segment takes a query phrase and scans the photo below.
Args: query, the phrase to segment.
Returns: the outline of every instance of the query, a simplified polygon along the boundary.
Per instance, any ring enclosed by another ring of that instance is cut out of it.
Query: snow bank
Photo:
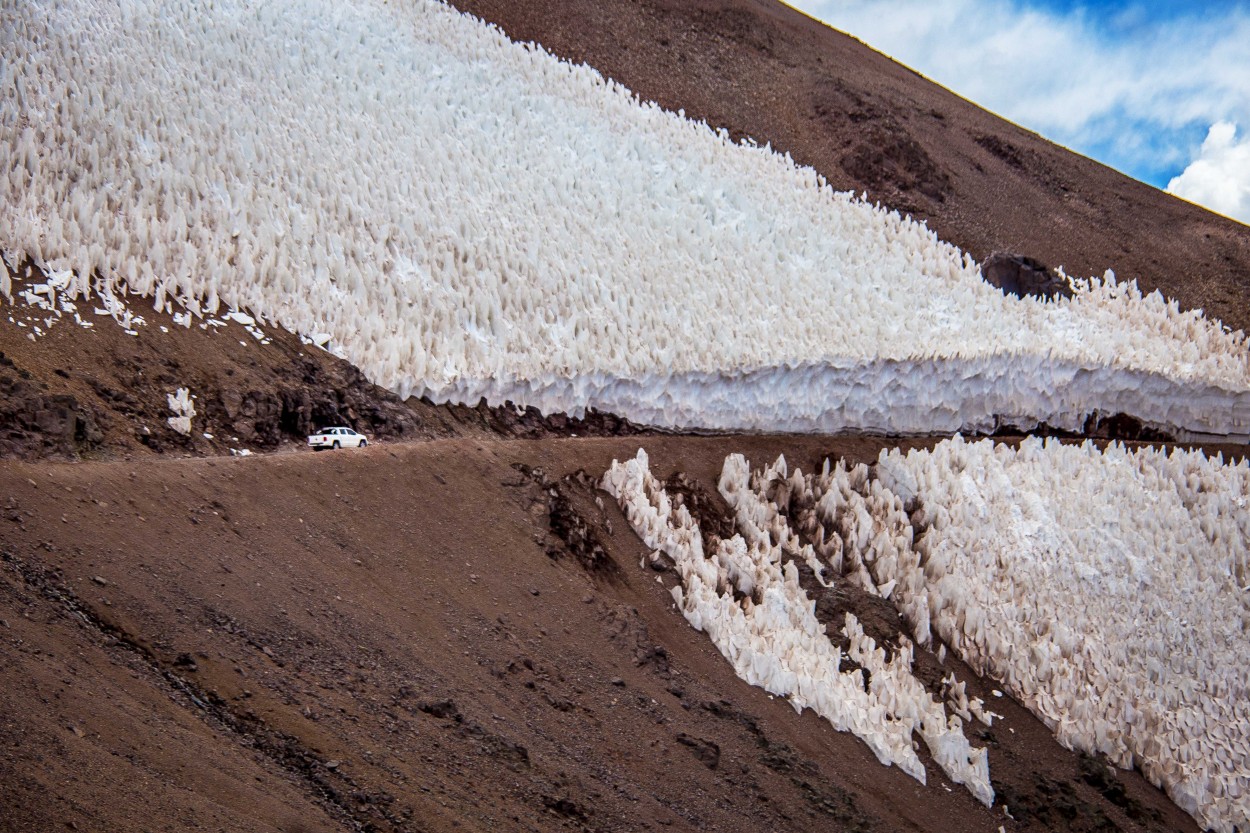
[[[244,308],[303,334],[359,365],[371,379],[401,393],[472,402],[479,397],[578,413],[591,406],[659,425],[800,430],[928,431],[988,427],[998,420],[1077,427],[1090,413],[1128,412],[1149,423],[1218,434],[1250,434],[1250,352],[1243,337],[1132,288],[1098,279],[1080,283],[1075,299],[1048,304],[1005,297],[981,281],[973,262],[920,225],[832,190],[819,175],[766,148],[734,145],[726,135],[639,101],[623,88],[430,0],[342,5],[325,0],[59,2],[12,4],[0,23],[0,251],[73,275],[65,295],[148,296],[157,309],[187,308],[195,315]]]
[[[706,631],[744,679],[816,711],[865,739],[883,761],[914,771],[900,740],[876,727],[880,704],[924,739],[938,763],[983,800],[989,783],[982,751],[969,749],[957,721],[992,717],[952,676],[943,681],[951,717],[900,668],[880,669],[854,638],[850,657],[871,670],[876,701],[852,690],[797,581],[796,561],[814,562],[826,582],[852,581],[894,603],[921,647],[939,638],[975,670],[998,680],[1068,747],[1102,755],[1123,768],[1137,767],[1205,827],[1224,833],[1245,832],[1250,812],[1250,574],[1250,463],[1231,464],[1198,452],[1027,440],[1017,449],[987,441],[970,444],[957,437],[926,451],[883,451],[875,467],[826,464],[819,474],[789,473],[784,458],[754,473],[741,454],[727,457],[719,484],[741,533],[705,558],[697,524],[671,501],[647,469],[646,455],[610,469],[603,480],[645,542],[673,557],[683,582],[673,593],[687,620]],[[822,706],[824,693],[841,698],[839,707]],[[849,618],[844,633],[862,633]]]
[[[168,408],[175,415],[167,418],[167,424],[176,432],[185,435],[189,435],[191,431],[191,421],[196,414],[192,396],[187,388],[178,388],[175,392],[167,394]]]
[[[947,713],[912,673],[912,646],[905,636],[891,660],[849,612],[842,630],[849,642],[849,658],[869,672],[869,683],[858,668],[842,670],[843,652],[831,642],[815,614],[815,604],[799,585],[794,538],[780,516],[768,514],[738,475],[745,469],[727,467],[721,488],[742,499],[737,526],[743,534],[719,542],[713,558],[705,557],[701,530],[683,505],[675,508],[663,487],[650,473],[647,455],[641,448],[636,458],[623,464],[614,462],[601,483],[617,499],[630,522],[645,543],[671,557],[682,580],[671,592],[686,619],[697,629],[705,631],[743,680],[789,700],[797,711],[810,707],[840,731],[850,731],[868,744],[883,765],[895,765],[924,784],[927,774],[912,744],[913,731],[924,739],[937,763],[954,782],[965,784],[975,797],[988,806],[994,802],[985,749],[972,749],[963,733],[961,718]],[[765,527],[776,529],[783,544],[772,544]],[[810,546],[802,557],[812,559]]]
[[[1136,766],[1204,826],[1226,833],[1245,831],[1250,812],[1250,640],[1250,464],[1231,465],[1198,452],[1066,445],[1029,439],[1017,449],[987,441],[969,444],[956,437],[928,451],[883,452],[877,467],[881,486],[917,501],[923,535],[915,542],[914,556],[878,565],[877,580],[896,580],[895,602],[904,610],[928,607],[931,628],[973,667],[1000,680],[1054,731],[1063,745],[1101,754],[1124,768]]]

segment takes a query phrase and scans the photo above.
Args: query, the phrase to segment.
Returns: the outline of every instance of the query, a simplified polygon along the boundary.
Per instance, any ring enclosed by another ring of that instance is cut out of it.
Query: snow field
[[[727,457],[719,484],[739,532],[706,559],[698,526],[649,473],[645,452],[624,464],[614,464],[602,480],[645,542],[673,558],[683,582],[672,593],[688,622],[707,632],[743,679],[809,708],[867,741],[881,760],[917,774],[908,741],[913,730],[927,743],[940,766],[988,804],[992,800],[984,751],[969,749],[958,721],[993,718],[953,675],[944,680],[950,718],[910,674],[911,641],[888,667],[851,615],[843,631],[852,641],[850,657],[872,671],[872,687],[865,694],[855,674],[839,671],[840,654],[827,638],[797,580],[796,562],[806,562],[822,584],[851,581],[894,602],[921,647],[932,647],[935,635],[978,672],[999,680],[1068,747],[1102,755],[1123,768],[1137,767],[1204,826],[1221,833],[1245,832],[1250,812],[1250,676],[1250,463],[1229,464],[1198,452],[1025,440],[1018,449],[986,440],[969,444],[957,436],[928,451],[883,451],[874,468],[827,463],[819,474],[790,473],[784,458],[756,472],[740,454]]]
[[[1250,434],[1250,353],[1243,335],[1112,280],[1078,281],[1076,298],[1048,304],[1008,298],[982,282],[971,260],[920,225],[832,190],[816,172],[645,103],[589,68],[570,65],[432,0],[341,5],[325,0],[94,3],[65,0],[5,7],[0,35],[0,250],[69,276],[68,298],[139,293],[161,310],[183,307],[196,316],[243,308],[329,347],[399,394],[473,402],[480,397],[576,414],[591,407],[670,427],[921,432],[1046,423],[1077,429],[1091,413],[1129,413],[1150,424],[1212,434]]]
[[[1225,833],[1250,829],[1250,600],[1250,466],[1177,449],[1076,446],[1029,438],[1017,449],[987,441],[968,443],[957,437],[928,451],[881,452],[874,484],[915,508],[913,517],[924,532],[909,550],[873,559],[869,566],[878,582],[897,582],[892,598],[923,640],[924,623],[975,669],[1002,681],[1016,698],[1041,718],[1065,746],[1104,755],[1123,768],[1136,766],[1204,826]]]
[[[763,520],[759,502],[752,502],[737,515],[740,534],[719,542],[712,558],[705,557],[701,530],[684,506],[675,507],[661,484],[650,473],[646,452],[640,449],[636,458],[623,464],[615,462],[602,479],[603,488],[615,497],[643,542],[672,558],[682,582],[671,591],[678,607],[694,628],[705,631],[743,680],[789,700],[797,711],[810,707],[840,731],[850,731],[865,742],[884,765],[895,765],[924,784],[927,775],[913,745],[913,732],[923,737],[936,762],[953,781],[964,784],[987,807],[994,802],[985,749],[972,749],[962,731],[962,718],[947,713],[912,674],[912,645],[905,635],[891,660],[848,612],[842,631],[849,641],[849,658],[870,673],[869,685],[859,669],[842,669],[843,652],[832,643],[815,615],[815,604],[800,586],[794,557],[812,558],[810,548],[800,555],[793,550],[793,536],[783,535],[781,545],[772,544],[760,524],[745,519],[752,514],[766,524],[784,523],[784,519]],[[743,492],[748,484],[738,481],[734,489]]]

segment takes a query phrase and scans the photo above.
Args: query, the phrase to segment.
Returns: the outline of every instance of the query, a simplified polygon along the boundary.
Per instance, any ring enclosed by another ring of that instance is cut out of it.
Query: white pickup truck
[[[338,449],[344,447],[357,447],[362,448],[368,445],[367,438],[350,428],[344,427],[329,427],[318,433],[308,436],[308,445],[313,449],[318,451],[328,448]]]

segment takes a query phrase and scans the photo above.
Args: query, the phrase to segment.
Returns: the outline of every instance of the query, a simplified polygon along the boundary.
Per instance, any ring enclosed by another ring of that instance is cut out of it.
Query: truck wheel
[[[359,444],[359,447],[362,448],[367,447],[368,443],[366,439],[362,439]]]
[[[337,440],[335,440],[332,445],[332,448],[336,450],[340,448],[340,442]]]

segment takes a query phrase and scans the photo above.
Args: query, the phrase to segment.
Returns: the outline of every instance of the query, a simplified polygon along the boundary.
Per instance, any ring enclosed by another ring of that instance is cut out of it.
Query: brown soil
[[[522,441],[482,437],[372,446],[358,452],[76,463],[0,463],[0,633],[5,661],[0,667],[0,830],[92,830],[731,830],[1194,830],[1194,824],[1136,774],[1112,771],[1059,748],[1042,725],[956,662],[921,653],[917,672],[932,685],[952,669],[1003,719],[975,735],[987,747],[1000,803],[988,811],[930,765],[927,787],[877,762],[862,743],[738,680],[710,643],[672,608],[672,573],[638,565],[646,552],[613,504],[578,472],[598,473],[639,446],[635,438]],[[643,440],[661,477],[681,471],[716,513],[715,477],[725,453],[739,449],[760,462],[780,452],[806,468],[828,451],[869,460],[881,442],[867,439],[650,437]],[[879,639],[893,640],[900,626],[892,611],[845,588],[823,605],[855,610]]]
[[[999,250],[1027,255],[1079,277],[1101,274],[1110,267],[1122,281],[1135,277],[1147,292],[1157,288],[1187,308],[1199,308],[1237,329],[1250,330],[1250,227],[1201,209],[1055,145],[972,104],[845,35],[773,0],[542,0],[453,0],[452,5],[500,26],[513,40],[536,41],[558,56],[589,65],[663,107],[772,147],[821,172],[837,188],[858,192],[926,222],[940,237],[965,249],[979,261]]]

